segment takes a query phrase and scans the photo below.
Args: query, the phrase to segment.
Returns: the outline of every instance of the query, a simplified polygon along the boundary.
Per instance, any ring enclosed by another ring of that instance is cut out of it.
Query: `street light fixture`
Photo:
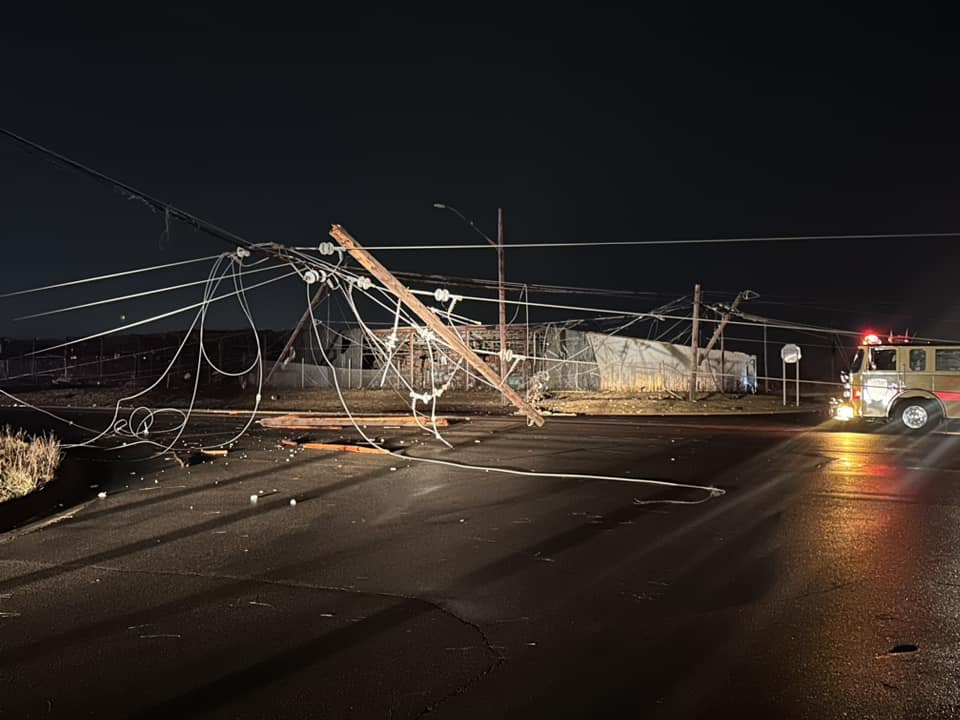
[[[459,210],[452,206],[447,205],[443,203],[433,203],[433,207],[439,209],[444,209],[448,210],[456,215],[468,225],[489,243],[495,247],[499,247],[497,242],[494,241],[474,224],[472,220],[463,215]]]
[[[471,220],[454,207],[443,203],[434,202],[433,208],[448,210],[456,215],[489,243],[497,248],[498,262],[499,326],[500,350],[500,372],[502,380],[505,381],[507,374],[506,352],[507,347],[506,332],[505,287],[503,243],[503,209],[498,207],[498,239],[496,243],[487,235]]]

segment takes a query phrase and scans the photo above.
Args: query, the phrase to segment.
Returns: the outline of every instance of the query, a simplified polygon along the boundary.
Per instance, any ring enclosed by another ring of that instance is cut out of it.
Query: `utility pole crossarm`
[[[412,311],[434,332],[459,354],[492,385],[501,391],[505,397],[527,416],[532,423],[539,427],[545,423],[539,412],[528,403],[498,376],[496,372],[465,344],[455,332],[449,328],[384,266],[368,252],[341,226],[334,224],[329,234],[362,266],[381,282],[391,292]]]

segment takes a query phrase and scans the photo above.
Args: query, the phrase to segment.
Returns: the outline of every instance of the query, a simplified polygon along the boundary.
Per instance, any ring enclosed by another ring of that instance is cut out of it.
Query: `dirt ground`
[[[750,395],[741,396],[713,394],[700,396],[696,402],[648,394],[633,394],[613,392],[586,392],[571,391],[554,394],[542,403],[543,409],[555,413],[574,413],[580,415],[732,415],[760,413],[794,412],[798,409],[791,399],[785,408],[780,396]],[[814,411],[827,407],[821,401],[803,400],[798,410]]]
[[[550,394],[541,404],[542,411],[554,414],[603,415],[729,415],[796,411],[792,402],[785,408],[779,396],[748,395],[742,396],[712,394],[701,396],[696,403],[657,395],[607,392],[564,391]],[[140,390],[134,387],[88,387],[84,388],[55,388],[16,393],[24,402],[41,407],[113,407],[118,400]],[[268,389],[264,391],[260,409],[267,411],[292,411],[343,414],[343,409],[334,389]],[[449,391],[437,401],[437,412],[443,414],[504,415],[516,412],[512,405],[504,404],[499,393],[478,391]],[[411,401],[409,396],[393,390],[350,390],[343,394],[352,413],[374,414],[409,413]],[[250,409],[255,395],[249,390],[245,392],[205,393],[197,397],[195,407],[199,409]],[[135,400],[123,402],[123,406],[185,407],[189,401],[189,392],[158,390]],[[799,409],[812,411],[825,407],[822,401],[805,400]],[[4,406],[14,402],[4,397]]]

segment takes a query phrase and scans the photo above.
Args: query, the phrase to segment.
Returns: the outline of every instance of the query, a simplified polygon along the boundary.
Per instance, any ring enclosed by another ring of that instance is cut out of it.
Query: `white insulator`
[[[498,354],[500,358],[508,362],[512,361],[514,358],[514,354],[511,348],[502,349]]]
[[[392,352],[397,346],[398,340],[398,335],[394,332],[389,335],[386,339],[384,344],[385,348],[388,352]]]
[[[369,290],[372,286],[372,282],[370,278],[365,276],[361,276],[357,278],[356,283],[357,287],[362,290]]]
[[[238,247],[235,255],[239,258],[243,258],[250,257],[251,254],[249,250],[243,247]]]
[[[327,256],[333,255],[335,251],[335,245],[331,242],[327,241],[321,243],[318,247],[319,254]]]
[[[444,288],[437,288],[434,293],[434,297],[437,302],[444,303],[449,301],[451,297],[449,290]]]
[[[303,275],[303,279],[307,285],[317,283],[320,279],[320,275],[316,270],[312,269],[307,269]]]
[[[424,326],[425,327],[418,328],[418,333],[424,341],[429,343],[436,340],[436,336],[433,331],[428,328]]]

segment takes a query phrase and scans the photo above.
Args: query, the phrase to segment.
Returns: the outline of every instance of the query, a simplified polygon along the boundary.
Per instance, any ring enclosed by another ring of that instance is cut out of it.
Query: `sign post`
[[[796,399],[795,402],[796,406],[799,407],[800,401],[800,391],[799,362],[802,356],[801,348],[795,344],[788,344],[783,346],[781,350],[782,368],[782,382],[783,406],[787,406],[787,378],[786,365],[791,364],[795,365]]]

